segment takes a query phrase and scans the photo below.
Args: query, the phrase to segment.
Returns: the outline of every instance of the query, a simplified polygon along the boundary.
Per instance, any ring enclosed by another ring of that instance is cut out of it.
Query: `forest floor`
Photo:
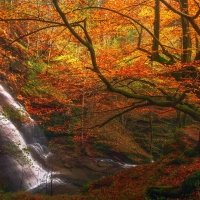
[[[147,195],[148,188],[155,186],[162,186],[179,187],[183,183],[185,179],[198,170],[200,172],[200,156],[193,149],[197,144],[199,136],[198,130],[196,130],[191,127],[177,132],[177,138],[168,142],[163,148],[167,149],[164,156],[158,161],[150,164],[146,164],[134,167],[117,172],[113,175],[107,176],[100,179],[89,184],[84,186],[85,191],[78,194],[69,196],[65,195],[56,195],[51,197],[46,195],[31,195],[23,192],[4,194],[0,194],[0,199],[13,200],[19,199],[34,200],[104,200],[148,200],[152,199]],[[196,200],[200,199],[200,189],[199,184],[200,180],[198,180],[197,184],[191,193],[186,196],[183,195],[179,197],[173,198],[164,196],[153,199],[162,200]]]

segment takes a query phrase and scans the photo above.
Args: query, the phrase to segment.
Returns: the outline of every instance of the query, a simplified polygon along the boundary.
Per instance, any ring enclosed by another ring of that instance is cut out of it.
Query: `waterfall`
[[[15,191],[22,190],[34,193],[61,194],[65,193],[70,194],[75,194],[81,191],[83,183],[89,180],[94,180],[94,177],[99,178],[111,172],[115,172],[121,169],[132,167],[136,166],[123,163],[116,162],[110,159],[93,159],[84,157],[75,159],[68,158],[68,162],[72,162],[72,166],[65,166],[59,169],[60,172],[56,172],[52,171],[53,165],[53,160],[51,168],[49,165],[49,155],[51,160],[56,159],[52,156],[47,147],[47,142],[41,130],[35,122],[26,111],[24,107],[20,104],[0,85],[0,100],[1,98],[0,107],[0,189],[7,191]],[[108,167],[107,172],[98,165],[99,162],[108,163],[113,167]]]
[[[46,160],[50,153],[48,150],[46,140],[44,136],[37,125],[34,121],[25,110],[23,106],[16,102],[12,96],[0,85],[0,97],[1,101],[0,108],[0,179],[4,182],[0,184],[3,185],[5,181],[5,185],[9,190],[16,191],[21,189],[24,190],[29,190],[47,182],[49,178],[49,173],[47,169]],[[22,118],[24,122],[20,122],[20,127],[16,126],[12,119],[12,114],[16,113]],[[5,112],[9,109],[9,114]]]

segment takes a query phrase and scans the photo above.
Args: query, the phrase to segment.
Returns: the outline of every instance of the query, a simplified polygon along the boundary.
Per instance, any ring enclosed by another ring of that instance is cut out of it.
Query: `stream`
[[[51,153],[48,148],[48,143],[43,133],[38,126],[26,111],[22,105],[15,101],[13,97],[6,91],[2,85],[0,85],[0,97],[1,101],[0,106],[0,187],[6,191],[15,191],[22,190],[34,193],[55,194],[60,194],[64,193],[71,194],[75,194],[81,191],[85,182],[95,180],[107,175],[130,167],[134,167],[136,165],[125,164],[127,163],[116,162],[111,159],[83,157],[77,158],[73,158],[67,155],[61,163],[59,168],[57,167],[52,167],[49,163],[49,159],[58,156]],[[11,108],[13,113],[17,112],[23,120],[20,124],[11,118],[12,114],[8,114],[6,111]],[[59,162],[58,157],[56,162]]]

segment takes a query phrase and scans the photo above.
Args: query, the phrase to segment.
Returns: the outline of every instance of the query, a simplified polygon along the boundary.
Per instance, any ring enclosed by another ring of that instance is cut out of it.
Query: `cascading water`
[[[94,180],[94,173],[97,178],[99,178],[107,174],[97,164],[102,162],[109,163],[112,167],[107,169],[109,174],[125,168],[133,167],[136,165],[128,165],[124,163],[119,163],[112,160],[104,159],[97,159],[87,158],[85,165],[79,158],[72,161],[70,157],[68,161],[76,164],[72,167],[64,167],[62,173],[53,172],[49,164],[48,158],[51,154],[48,149],[46,139],[38,126],[25,110],[23,106],[21,105],[0,85],[0,160],[0,188],[2,188],[6,191],[26,190],[35,193],[42,193],[55,194],[61,194],[63,193],[74,194],[81,191],[83,183],[89,180]]]
[[[10,185],[6,185],[10,190],[15,191],[20,189],[27,190],[34,188],[42,184],[47,183],[49,177],[49,173],[45,165],[46,161],[45,160],[50,154],[47,148],[45,138],[38,127],[34,122],[34,121],[25,110],[22,105],[18,104],[6,90],[0,85],[0,97],[1,101],[0,112],[0,143],[1,147],[0,158],[0,178]],[[22,123],[19,123],[23,126],[17,128],[9,118],[12,117],[12,113],[8,114],[5,111],[12,107],[12,111],[17,112],[19,116],[26,120]]]
[[[20,105],[0,84],[0,100],[1,98],[0,107],[0,188],[2,188],[6,191],[10,191],[25,190],[30,192],[37,193],[59,194],[66,193],[70,194],[79,192],[81,190],[81,186],[69,182],[67,176],[63,175],[58,172],[54,172],[49,165],[48,158],[51,154],[48,149],[46,140],[43,134],[38,126],[26,111],[22,105]],[[15,119],[16,115],[19,119]]]

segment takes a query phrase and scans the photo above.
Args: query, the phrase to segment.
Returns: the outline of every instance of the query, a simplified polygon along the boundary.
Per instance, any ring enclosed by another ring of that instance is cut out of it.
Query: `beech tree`
[[[145,79],[146,77],[137,78],[133,76],[127,79],[127,78],[119,80],[119,78],[113,85],[112,81],[103,74],[101,67],[98,63],[96,52],[93,42],[92,37],[89,32],[87,28],[87,18],[79,22],[75,22],[71,24],[62,9],[59,5],[58,1],[54,0],[53,3],[57,11],[65,25],[71,33],[80,43],[86,47],[90,54],[92,64],[91,69],[101,80],[106,86],[109,91],[113,92],[118,93],[129,98],[139,100],[138,102],[134,102],[132,108],[144,106],[150,106],[154,105],[164,107],[171,107],[175,109],[179,110],[189,115],[195,119],[195,120],[200,121],[200,117],[198,108],[195,104],[191,104],[191,98],[187,98],[190,96],[199,99],[198,94],[199,79],[197,70],[194,78],[190,74],[195,72],[186,71],[186,75],[180,70],[187,70],[187,66],[185,67],[182,63],[191,61],[185,56],[190,57],[188,50],[191,46],[190,39],[190,34],[188,34],[189,24],[190,22],[198,34],[198,29],[194,20],[199,17],[199,5],[195,0],[194,2],[198,10],[195,14],[195,17],[191,18],[188,14],[188,2],[180,3],[181,11],[179,11],[175,8],[170,6],[165,1],[161,1],[171,10],[177,14],[179,14],[182,19],[182,28],[183,32],[182,43],[183,45],[182,50],[183,50],[181,62],[176,61],[175,55],[168,50],[161,42],[158,37],[159,31],[159,20],[157,11],[159,7],[159,1],[156,1],[154,28],[154,34],[145,26],[131,16],[112,8],[108,8],[109,2],[104,2],[105,7],[96,7],[90,6],[82,9],[97,9],[106,11],[119,15],[121,19],[125,19],[124,18],[132,23],[136,24],[143,28],[150,34],[154,41],[152,47],[153,53],[157,53],[159,52],[157,42],[161,48],[161,53],[168,57],[173,64],[173,67],[180,66],[181,64],[181,69],[176,73],[181,73],[181,83],[176,83],[172,81],[171,86],[174,87],[171,93],[168,88],[160,87],[156,80],[155,83]],[[130,84],[129,80],[133,82],[139,82],[142,86],[146,87],[146,91],[141,92],[142,88],[139,92],[134,91],[134,86],[133,91],[128,89],[127,85],[125,89],[119,86],[120,84],[125,82],[128,84]],[[154,95],[148,95],[148,91],[149,89],[153,90],[155,94],[159,94],[159,98]],[[79,26],[82,30],[81,34],[78,33],[74,27]],[[193,63],[188,64],[193,67],[192,70],[195,70],[198,63]],[[167,73],[172,75],[173,69]],[[165,76],[171,78],[168,74]],[[160,78],[162,78],[162,74],[160,74]],[[153,54],[149,52],[147,52],[151,55]],[[186,76],[185,80],[183,76]],[[126,73],[128,74],[128,70]],[[144,72],[145,74],[145,67]]]
[[[161,0],[149,1],[147,2],[143,0],[137,1],[121,0],[116,2],[111,0],[99,1],[63,1],[54,0],[50,1],[35,1],[30,3],[25,1],[14,1],[15,7],[9,8],[12,12],[2,11],[2,15],[0,19],[3,22],[28,22],[32,25],[29,32],[19,35],[11,42],[13,44],[23,38],[42,33],[38,38],[47,37],[51,38],[49,31],[45,36],[43,31],[47,29],[53,29],[55,34],[60,30],[59,42],[52,49],[48,47],[48,51],[54,52],[61,49],[60,45],[64,48],[62,53],[73,55],[74,57],[78,56],[77,62],[72,64],[67,63],[68,67],[69,70],[79,72],[85,77],[86,71],[91,75],[87,82],[90,88],[94,87],[95,82],[99,80],[104,84],[107,91],[121,95],[127,98],[129,107],[118,114],[107,120],[107,122],[124,113],[137,108],[155,106],[166,108],[172,108],[188,115],[198,122],[200,122],[199,102],[200,95],[199,86],[199,47],[198,43],[199,39],[200,31],[199,23],[200,19],[200,4],[195,0],[173,1]],[[57,69],[54,64],[51,75],[48,74],[50,70],[46,70],[43,74],[48,80]],[[61,85],[55,83],[58,91],[66,92]],[[70,47],[67,43],[70,39],[71,50],[67,52],[66,48]],[[58,63],[60,70],[66,63]],[[62,76],[63,81],[69,82],[66,76]],[[84,86],[86,81],[81,81],[80,87]],[[80,51],[76,55],[74,51]],[[61,45],[65,43],[65,48]],[[53,55],[48,62],[53,59]],[[74,78],[74,83],[78,80]]]

